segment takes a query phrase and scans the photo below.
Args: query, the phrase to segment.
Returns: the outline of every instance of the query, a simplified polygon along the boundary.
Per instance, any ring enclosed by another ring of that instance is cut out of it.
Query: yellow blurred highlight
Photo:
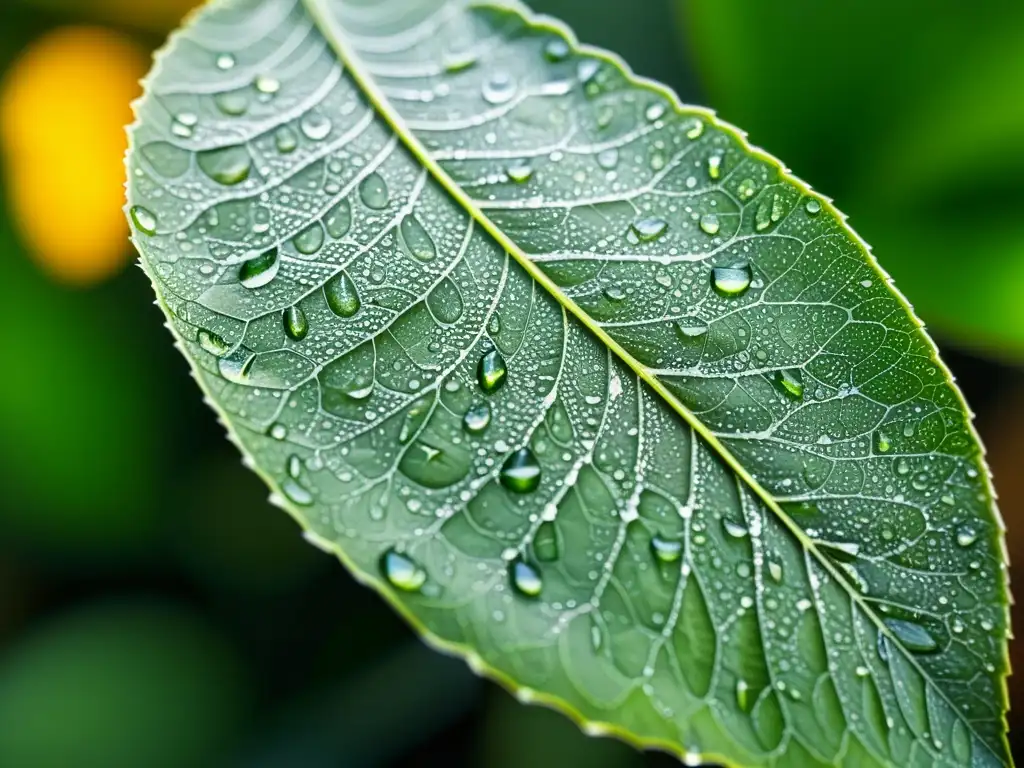
[[[128,231],[123,213],[124,183],[125,126],[133,119],[129,103],[142,92],[138,83],[150,64],[147,52],[130,39],[107,29],[83,26],[58,28],[35,41],[11,68],[0,88],[0,136],[8,201],[22,237],[34,259],[55,278],[77,285],[96,284],[120,270],[129,258]]]

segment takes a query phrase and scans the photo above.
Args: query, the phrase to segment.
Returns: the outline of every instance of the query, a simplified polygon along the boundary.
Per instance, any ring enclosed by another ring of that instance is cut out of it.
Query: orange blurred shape
[[[33,257],[54,277],[73,284],[88,285],[105,279],[125,266],[129,253],[127,228],[122,210],[124,195],[124,156],[127,144],[124,126],[133,119],[129,103],[140,94],[139,80],[150,65],[146,51],[127,38],[112,31],[93,27],[64,27],[48,33],[32,43],[7,74],[0,88],[0,146],[3,152],[8,202],[23,239]]]

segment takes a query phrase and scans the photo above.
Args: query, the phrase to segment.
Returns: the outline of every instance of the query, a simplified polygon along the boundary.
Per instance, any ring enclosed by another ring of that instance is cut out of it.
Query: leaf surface
[[[474,667],[530,699],[559,707],[589,728],[686,756],[743,765],[1008,765],[1004,735],[1006,592],[1000,526],[981,453],[962,399],[909,308],[835,209],[707,111],[683,107],[662,87],[636,79],[610,55],[578,46],[565,29],[518,6],[474,6],[458,1],[220,0],[175,37],[147,84],[129,158],[129,210],[144,263],[195,375],[247,458],[312,538],[385,596],[437,646],[466,656]]]

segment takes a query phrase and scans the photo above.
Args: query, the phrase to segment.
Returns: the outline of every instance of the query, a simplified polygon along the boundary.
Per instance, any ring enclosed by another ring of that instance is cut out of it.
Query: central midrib
[[[520,266],[576,319],[619,357],[638,377],[661,397],[718,455],[768,508],[846,591],[854,603],[872,620],[877,630],[902,651],[904,656],[946,703],[955,715],[1001,763],[1001,758],[948,698],[944,690],[935,683],[911,653],[907,651],[862,596],[785,511],[771,493],[764,488],[710,429],[694,414],[655,376],[602,328],[531,260],[527,254],[476,205],[476,201],[457,184],[430,154],[378,86],[373,76],[366,70],[360,57],[346,42],[346,33],[325,5],[325,0],[300,0],[352,78],[384,121],[388,124],[406,147],[432,176],[493,239],[506,250]],[[681,107],[678,96],[663,86],[645,80],[646,86],[660,91],[676,109]],[[622,64],[606,51],[591,49],[586,53],[620,68]],[[717,122],[709,113],[706,118],[718,128],[729,132],[745,147],[742,136]],[[552,29],[572,39],[571,32],[565,28]],[[783,176],[788,177],[782,166],[776,162]],[[573,48],[581,48],[573,41]]]

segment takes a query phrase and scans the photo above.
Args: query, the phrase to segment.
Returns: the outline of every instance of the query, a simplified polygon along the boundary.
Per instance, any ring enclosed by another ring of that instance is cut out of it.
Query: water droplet
[[[880,453],[888,453],[892,448],[891,438],[887,434],[880,430],[875,433],[875,448]]]
[[[721,177],[722,155],[717,154],[709,156],[707,164],[709,179],[716,180]]]
[[[895,618],[883,618],[884,623],[900,643],[908,650],[920,653],[927,653],[938,650],[938,645],[936,641],[926,629],[917,623]]]
[[[494,336],[500,333],[502,326],[500,316],[498,313],[494,313],[488,322],[487,329],[488,334]]]
[[[718,233],[720,229],[720,223],[717,215],[712,213],[708,214],[704,214],[700,219],[700,227],[707,235],[714,235]]]
[[[751,694],[749,686],[744,680],[741,679],[736,682],[736,699],[738,707],[744,712],[749,712],[753,705],[754,698]]]
[[[247,94],[243,91],[228,91],[230,92],[219,93],[214,97],[214,101],[218,109],[224,114],[230,116],[240,116],[246,113],[249,107],[249,99]]]
[[[300,254],[307,255],[312,255],[317,253],[323,245],[325,238],[323,227],[317,222],[294,237],[292,242],[295,248]]]
[[[957,530],[956,537],[957,544],[961,547],[968,547],[975,543],[978,537],[976,530],[974,528],[964,525]]]
[[[477,53],[470,49],[463,50],[450,50],[445,52],[443,56],[443,65],[446,72],[454,74],[468,69],[472,67],[477,63],[478,59]]]
[[[802,369],[793,368],[780,370],[775,373],[775,382],[782,391],[793,398],[799,400],[803,398],[804,390]]]
[[[631,230],[638,240],[645,242],[653,241],[663,235],[667,229],[668,225],[666,221],[662,219],[654,217],[642,217],[634,220],[631,224]]]
[[[727,267],[715,267],[712,271],[712,284],[716,291],[724,296],[735,297],[744,294],[748,289],[752,281],[752,271],[748,263],[743,262]]]
[[[451,325],[455,323],[462,317],[464,310],[464,302],[460,290],[449,277],[442,281],[432,290],[427,299],[427,305],[436,320],[440,323],[446,325]]]
[[[200,345],[206,352],[217,357],[221,357],[229,350],[229,346],[225,340],[219,335],[209,330],[201,329],[197,333],[197,338]]]
[[[741,201],[746,201],[753,197],[756,193],[757,187],[753,179],[747,178],[740,182],[737,188],[737,192]]]
[[[497,349],[493,349],[482,357],[478,365],[477,374],[479,384],[486,394],[492,394],[501,388],[505,383],[507,375],[507,365],[501,353]]]
[[[570,48],[567,42],[563,39],[559,38],[551,39],[545,46],[544,51],[545,58],[552,62],[560,62],[567,58],[570,52]]]
[[[619,153],[617,149],[613,148],[609,148],[598,153],[597,158],[597,162],[600,167],[606,170],[614,169],[617,166],[619,158]]]
[[[533,169],[530,165],[519,162],[507,168],[507,174],[510,179],[517,183],[524,183],[530,180],[533,175]]]
[[[677,562],[681,559],[683,551],[683,543],[678,540],[666,538],[656,534],[651,539],[651,550],[655,558],[662,563],[672,563]]]
[[[351,206],[347,199],[339,202],[326,218],[325,221],[327,231],[330,236],[335,239],[340,239],[350,231],[352,220]]]
[[[322,141],[331,133],[333,126],[332,121],[324,115],[318,112],[311,112],[304,115],[300,122],[300,128],[303,134],[312,141]]]
[[[280,89],[281,85],[279,80],[269,76],[264,75],[258,77],[255,82],[256,89],[261,93],[267,95],[275,95]]]
[[[483,402],[471,406],[464,415],[463,422],[464,429],[471,434],[479,434],[485,431],[489,426],[491,419],[491,409],[489,403]]]
[[[821,210],[821,203],[816,199],[811,198],[805,204],[805,209],[808,214],[812,216],[818,214]]]
[[[747,536],[749,532],[745,526],[728,519],[723,519],[722,523],[724,529],[728,535],[734,538],[742,538]]]
[[[278,273],[280,266],[279,254],[275,247],[264,252],[258,256],[243,263],[239,272],[239,279],[242,286],[248,289],[254,289],[262,287],[270,283]]]
[[[236,63],[235,57],[229,53],[224,53],[219,55],[216,61],[216,65],[220,70],[225,71],[232,69]]]
[[[427,580],[427,575],[424,569],[409,557],[394,549],[390,549],[382,555],[380,562],[381,571],[388,582],[395,588],[405,592],[419,592]]]
[[[293,479],[287,479],[281,486],[281,491],[287,499],[296,505],[301,506],[310,506],[313,502],[313,496],[308,490]]]
[[[221,357],[218,361],[218,371],[223,378],[234,383],[240,384],[246,381],[257,356],[249,350],[243,347],[230,357]]]
[[[288,154],[294,151],[298,145],[298,137],[294,130],[287,126],[283,126],[276,131],[275,136],[276,149],[283,154]]]
[[[507,489],[515,493],[523,494],[532,492],[539,486],[541,477],[541,468],[532,451],[525,447],[516,451],[509,456],[502,467],[499,478],[502,485]]]
[[[361,308],[361,301],[355,284],[345,272],[341,272],[330,279],[324,286],[324,293],[328,306],[334,314],[342,318],[350,318],[357,314]]]
[[[436,256],[436,245],[416,216],[410,213],[403,218],[400,225],[401,236],[410,254],[421,262],[431,262]]]
[[[390,192],[386,182],[380,174],[376,173],[372,173],[360,182],[359,191],[360,197],[364,205],[375,210],[381,210],[387,207],[390,201]]]
[[[542,578],[539,569],[521,558],[516,558],[509,566],[510,579],[513,587],[520,595],[530,598],[535,598],[539,596],[543,588]]]
[[[777,583],[781,583],[783,576],[783,569],[780,563],[773,561],[768,561],[768,569],[770,577]]]
[[[703,324],[696,318],[690,318],[685,320],[676,321],[674,327],[677,337],[684,343],[690,344],[705,337],[709,330],[707,325]]]
[[[513,98],[516,92],[517,88],[515,80],[510,73],[504,71],[500,71],[495,73],[489,80],[485,82],[482,88],[482,93],[484,100],[493,105],[498,105],[506,103]]]
[[[609,286],[604,291],[605,297],[611,301],[616,302],[622,301],[625,297],[625,292],[620,286]]]
[[[246,180],[249,176],[252,166],[252,159],[247,149],[243,146],[232,146],[211,150],[201,151],[197,156],[197,162],[200,168],[208,177],[222,185],[229,186],[236,185]]]
[[[147,209],[141,206],[133,206],[130,210],[130,214],[133,224],[139,231],[148,236],[155,236],[157,225],[157,220],[154,214]]]
[[[758,231],[763,231],[772,225],[771,211],[771,207],[767,202],[762,202],[758,207],[755,214],[755,229]]]
[[[285,330],[289,337],[297,341],[301,341],[307,336],[309,327],[307,317],[301,308],[297,306],[292,306],[284,311],[283,320]]]
[[[654,103],[648,106],[645,111],[645,117],[650,122],[654,122],[662,118],[666,112],[666,104],[659,102],[658,103]]]
[[[541,524],[536,533],[532,542],[533,552],[538,561],[543,562],[552,562],[558,559],[559,553],[558,533],[555,524],[549,521],[546,521]]]
[[[431,411],[429,402],[420,401],[407,412],[399,433],[398,439],[400,444],[405,445],[418,435]]]
[[[698,138],[703,134],[705,126],[702,120],[696,119],[694,124],[686,133],[687,139],[694,140]]]

